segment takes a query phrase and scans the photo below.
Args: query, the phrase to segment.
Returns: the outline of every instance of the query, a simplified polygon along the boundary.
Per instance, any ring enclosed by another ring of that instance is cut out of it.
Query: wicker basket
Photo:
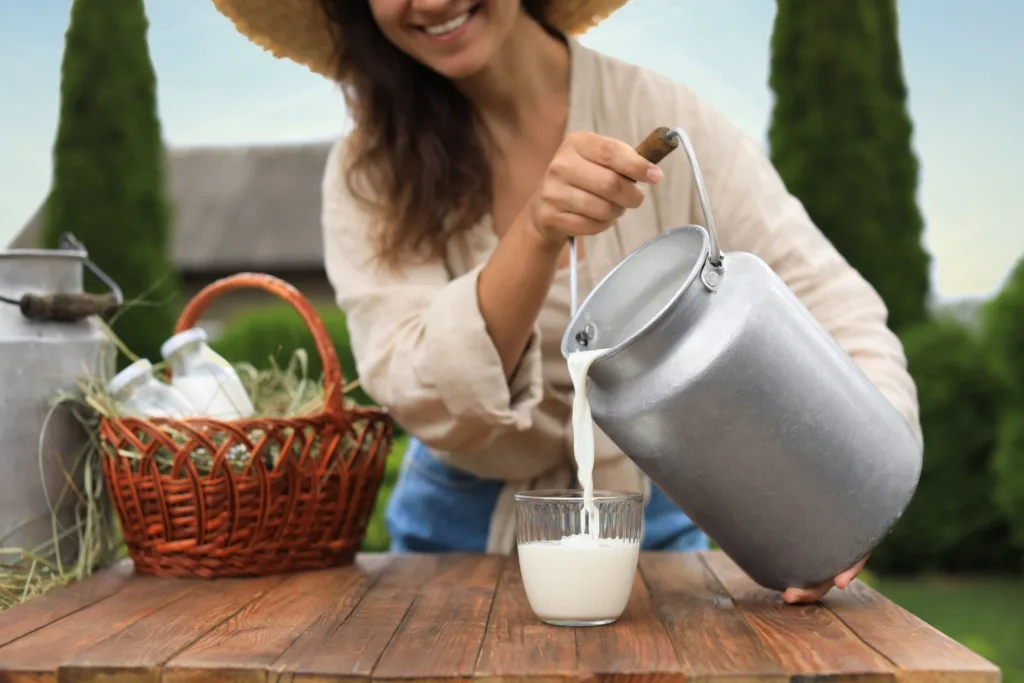
[[[329,335],[309,302],[291,285],[265,274],[242,273],[216,281],[198,293],[181,314],[176,331],[191,328],[209,303],[219,295],[240,288],[258,288],[273,293],[294,306],[310,329],[323,362],[325,399],[323,412],[308,417],[283,419],[259,418],[225,421],[203,418],[174,419],[102,419],[100,429],[106,486],[116,508],[129,554],[138,573],[165,576],[219,577],[264,575],[350,564],[363,541],[376,500],[392,438],[392,419],[380,408],[344,406],[343,376]],[[209,467],[196,467],[200,455]]]

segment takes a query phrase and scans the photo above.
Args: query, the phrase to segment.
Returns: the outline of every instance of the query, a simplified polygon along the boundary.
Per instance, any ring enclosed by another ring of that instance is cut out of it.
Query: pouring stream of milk
[[[587,351],[578,351],[569,354],[567,358],[568,369],[574,389],[574,395],[572,411],[572,423],[574,443],[574,455],[577,466],[577,475],[583,490],[584,505],[581,514],[581,533],[596,539],[599,535],[600,526],[598,512],[593,500],[594,493],[593,472],[595,456],[594,439],[594,429],[587,391],[590,366],[608,351],[603,349]]]

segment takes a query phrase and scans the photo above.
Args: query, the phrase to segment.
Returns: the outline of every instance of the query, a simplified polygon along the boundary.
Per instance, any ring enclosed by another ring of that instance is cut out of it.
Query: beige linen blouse
[[[498,242],[488,217],[449,244],[446,257],[393,274],[374,263],[369,221],[348,195],[342,175],[344,148],[339,140],[328,160],[323,182],[323,220],[326,270],[341,308],[346,312],[352,347],[363,388],[442,461],[482,477],[506,481],[490,525],[487,551],[508,554],[516,545],[512,495],[521,489],[570,486],[574,473],[571,422],[572,385],[558,345],[569,320],[568,272],[558,272],[523,360],[511,381],[507,381],[477,304],[477,277]],[[755,253],[774,269],[901,413],[921,441],[916,391],[898,338],[886,327],[887,311],[880,297],[820,233],[796,198],[790,195],[761,148],[685,87],[655,73],[593,51],[570,39],[571,89],[567,131],[589,130],[636,145],[658,126],[682,126],[691,138],[707,187],[722,249]],[[662,162],[665,180],[650,189],[642,207],[628,212],[611,228],[584,241],[579,281],[581,299],[623,257],[663,230],[690,223],[704,224],[685,154],[677,151]],[[596,430],[595,487],[650,492],[646,479],[600,430]]]

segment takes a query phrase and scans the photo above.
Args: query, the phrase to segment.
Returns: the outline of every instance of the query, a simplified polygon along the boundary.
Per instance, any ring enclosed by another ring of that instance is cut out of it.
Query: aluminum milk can
[[[599,283],[574,315],[562,341],[563,356],[577,350],[610,349],[591,366],[588,395],[595,424],[755,581],[769,589],[810,586],[826,581],[852,566],[883,540],[913,497],[922,467],[922,449],[902,417],[770,267],[755,255],[740,252],[724,254],[718,248],[712,214],[692,146],[683,131],[666,129],[670,146],[682,145],[692,168],[707,226],[688,225],[665,232],[634,251]]]
[[[53,559],[55,533],[67,532],[59,544],[62,562],[73,562],[77,553],[77,535],[74,531],[76,497],[66,484],[68,474],[81,491],[84,451],[88,438],[76,417],[63,407],[51,412],[51,405],[58,394],[78,391],[77,381],[85,375],[108,371],[116,349],[90,313],[104,307],[105,297],[83,294],[83,270],[88,256],[73,237],[65,236],[63,248],[52,250],[25,249],[0,251],[0,406],[0,551],[16,549],[36,550]],[[0,563],[17,561],[17,555],[3,551]],[[58,509],[56,528],[51,519],[51,505]],[[114,301],[120,303],[120,291],[114,286]]]

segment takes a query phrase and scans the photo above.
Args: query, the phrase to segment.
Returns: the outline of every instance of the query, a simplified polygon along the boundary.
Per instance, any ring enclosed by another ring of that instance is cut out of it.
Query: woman
[[[572,388],[558,342],[569,320],[568,237],[579,238],[581,297],[623,257],[662,230],[701,220],[685,155],[676,154],[654,167],[632,149],[657,126],[682,126],[691,137],[707,182],[723,249],[754,252],[774,268],[888,397],[920,437],[915,393],[898,339],[886,328],[886,311],[880,298],[829,244],[787,190],[759,147],[682,85],[583,47],[567,34],[587,29],[626,0],[292,0],[271,11],[255,0],[213,0],[251,40],[341,83],[356,129],[330,155],[322,185],[326,269],[347,318],[362,385],[414,438],[386,513],[395,551],[514,551],[513,493],[522,489],[574,486],[570,419]],[[704,534],[598,431],[595,486],[646,492],[644,548],[693,549],[708,547]],[[845,588],[864,561],[823,586],[785,591],[787,602],[814,601],[834,584]]]

